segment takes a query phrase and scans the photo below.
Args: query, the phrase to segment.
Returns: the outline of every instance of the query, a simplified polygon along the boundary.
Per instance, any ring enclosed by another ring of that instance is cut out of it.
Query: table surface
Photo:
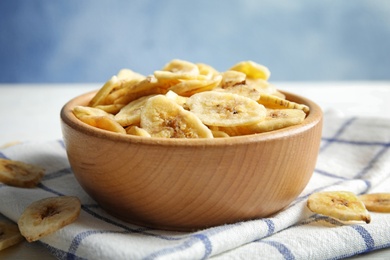
[[[1,113],[0,128],[0,147],[27,141],[44,141],[62,139],[59,114],[62,106],[70,99],[86,92],[98,89],[103,84],[0,84],[0,109]],[[357,82],[272,82],[278,89],[302,95],[314,101],[321,106],[325,113],[332,112],[347,116],[372,116],[390,119],[390,81],[362,81]],[[24,242],[0,252],[0,259],[55,259],[39,242],[35,243]],[[376,251],[367,255],[352,257],[351,259],[367,258],[374,259],[390,259],[390,248]],[[0,220],[7,220],[4,216],[0,215]]]

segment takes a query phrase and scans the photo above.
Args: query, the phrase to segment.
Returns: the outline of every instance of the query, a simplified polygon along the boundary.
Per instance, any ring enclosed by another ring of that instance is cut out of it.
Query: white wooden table
[[[0,146],[8,145],[16,142],[56,140],[62,137],[60,125],[60,119],[59,115],[61,107],[70,99],[80,94],[99,88],[102,84],[45,84],[41,85],[21,84],[0,84]],[[313,100],[323,108],[324,112],[331,111],[348,116],[373,116],[390,119],[390,82],[368,82],[297,82],[293,83],[283,82],[274,82],[275,86],[279,89],[305,96]],[[30,243],[24,242],[16,246],[0,251],[0,259],[55,259],[45,248],[38,243]],[[378,259],[390,259],[390,248],[369,253],[369,255],[353,257],[353,259],[363,258]],[[0,220],[6,218],[0,214]]]

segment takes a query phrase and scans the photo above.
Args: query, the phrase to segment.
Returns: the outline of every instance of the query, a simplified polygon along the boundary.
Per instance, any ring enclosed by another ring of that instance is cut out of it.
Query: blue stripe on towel
[[[265,236],[269,236],[272,235],[275,231],[275,227],[274,222],[270,219],[264,219],[264,221],[267,225],[268,229],[267,235]]]
[[[294,260],[295,258],[295,257],[292,253],[288,247],[283,244],[279,242],[273,241],[263,241],[261,240],[258,242],[263,243],[264,243],[276,248],[279,252],[283,255],[284,259],[289,260]]]
[[[350,227],[354,229],[360,234],[360,236],[363,238],[366,245],[366,250],[362,252],[364,252],[364,253],[372,251],[375,247],[375,242],[371,235],[363,226],[359,225],[354,225]]]
[[[343,132],[347,129],[347,127],[351,125],[354,120],[355,122],[356,118],[354,117],[347,119],[338,130],[333,137],[329,138],[322,138],[323,141],[326,141],[326,143],[321,146],[320,151],[321,152],[324,150],[340,136],[341,136]]]

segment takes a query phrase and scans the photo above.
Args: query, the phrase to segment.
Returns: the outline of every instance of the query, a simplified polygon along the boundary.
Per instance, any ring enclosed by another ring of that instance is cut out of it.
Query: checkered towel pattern
[[[371,213],[372,219],[370,224],[355,223],[346,225],[336,220],[312,213],[306,207],[307,197],[313,192],[329,190],[346,190],[359,194],[375,192],[390,192],[390,121],[377,118],[349,118],[327,115],[325,119],[320,153],[313,176],[305,190],[289,207],[275,215],[267,218],[220,226],[191,233],[165,231],[142,227],[123,222],[109,215],[103,210],[84,192],[76,181],[67,160],[65,148],[62,141],[40,142],[28,142],[0,150],[0,157],[23,161],[40,165],[46,169],[46,174],[41,183],[35,189],[21,189],[0,184],[0,212],[11,220],[16,221],[26,206],[36,200],[51,196],[71,195],[79,197],[82,202],[82,209],[79,219],[74,223],[49,236],[42,238],[39,242],[59,259],[204,259],[208,258],[225,259],[337,259],[364,253],[383,248],[390,247],[390,214],[380,213]]]

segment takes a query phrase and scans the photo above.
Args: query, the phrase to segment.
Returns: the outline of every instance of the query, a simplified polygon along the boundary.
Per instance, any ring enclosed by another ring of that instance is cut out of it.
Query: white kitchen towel
[[[348,118],[337,116],[326,116],[318,162],[309,184],[299,197],[285,210],[267,218],[219,226],[196,232],[172,232],[147,228],[123,222],[109,215],[103,210],[84,192],[76,181],[68,162],[64,145],[62,141],[24,143],[0,150],[0,157],[41,165],[47,172],[41,183],[36,188],[30,189],[15,188],[0,184],[0,212],[15,222],[28,204],[45,197],[68,195],[78,196],[82,202],[82,208],[80,216],[76,222],[47,237],[42,238],[39,242],[59,259],[205,259],[209,258],[224,259],[337,259],[364,253],[383,248],[390,247],[390,214],[380,213],[371,213],[372,219],[371,224],[359,223],[346,224],[311,212],[306,207],[307,197],[313,192],[329,190],[347,190],[358,194],[376,192],[390,192],[390,121],[377,118]]]

